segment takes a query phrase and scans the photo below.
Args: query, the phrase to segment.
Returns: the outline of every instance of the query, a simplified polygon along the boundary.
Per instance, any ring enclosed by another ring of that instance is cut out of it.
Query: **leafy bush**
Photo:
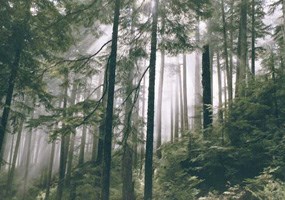
[[[181,141],[170,144],[165,144],[162,148],[163,156],[159,161],[158,166],[155,172],[155,186],[154,199],[177,200],[183,200],[194,199],[199,192],[199,190],[195,188],[201,181],[196,176],[192,176],[188,173],[187,169],[183,168],[183,164],[182,164],[187,157],[188,153],[187,152],[187,145],[188,141],[185,137]]]

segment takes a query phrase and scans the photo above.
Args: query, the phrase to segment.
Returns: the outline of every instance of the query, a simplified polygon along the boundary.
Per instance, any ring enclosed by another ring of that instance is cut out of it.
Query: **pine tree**
[[[151,200],[152,198],[153,182],[153,143],[154,121],[154,110],[155,88],[155,74],[156,62],[157,40],[157,36],[158,14],[158,8],[159,0],[154,0],[153,3],[152,18],[151,45],[151,49],[149,67],[149,79],[148,98],[147,121],[147,128],[146,145],[145,168],[145,177],[144,196],[144,200]]]
[[[105,123],[105,128],[103,152],[103,156],[102,179],[102,200],[109,200],[110,182],[111,159],[112,140],[113,130],[113,107],[114,99],[115,77],[116,68],[117,54],[117,49],[118,31],[119,23],[120,7],[121,1],[117,0],[115,2],[115,6],[113,24],[112,42],[110,60],[108,66],[108,85],[107,94],[108,94]]]

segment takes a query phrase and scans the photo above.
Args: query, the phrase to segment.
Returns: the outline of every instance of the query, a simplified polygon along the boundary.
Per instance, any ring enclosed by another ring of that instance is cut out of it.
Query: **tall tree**
[[[204,46],[204,51],[202,55],[202,75],[203,95],[203,128],[206,129],[210,127],[212,123],[212,95],[211,82],[212,84],[211,78],[210,59],[209,45]],[[206,133],[205,136],[207,136]],[[206,130],[205,133],[207,132]]]
[[[163,88],[164,71],[165,59],[165,51],[163,50],[161,50],[161,64],[159,80],[158,98],[157,103],[157,147],[156,145],[157,151],[157,157],[160,158],[161,158],[161,152],[160,148],[161,144],[161,126],[162,122],[161,120],[162,110],[162,106]]]
[[[27,26],[26,28],[30,15],[30,2],[27,2],[26,6],[24,8],[23,14],[24,20],[20,20],[13,25],[14,29],[10,40],[13,41],[14,59],[12,63],[11,61],[10,68],[11,68],[10,75],[8,83],[8,88],[6,94],[6,98],[2,115],[1,119],[0,130],[0,164],[1,166],[3,147],[4,139],[10,111],[10,108],[12,100],[15,83],[19,68],[21,55],[23,49],[23,45],[25,38],[26,33],[25,33]]]
[[[201,91],[201,78],[200,59],[200,53],[198,49],[197,49],[195,53],[195,105],[194,124],[194,130],[200,130],[201,128],[201,122],[202,124],[201,117],[202,117],[201,114],[202,98]],[[200,36],[199,23],[199,19],[197,19],[197,20],[198,23],[196,28],[195,39],[198,44],[200,41]]]
[[[65,176],[68,152],[69,143],[70,135],[68,135],[64,132],[62,132],[61,135],[60,157],[59,174],[59,178],[57,190],[56,197],[57,200],[61,200],[62,198],[63,193]],[[63,91],[64,91],[62,103],[64,104],[62,105],[63,111],[63,117],[66,117],[67,115],[66,111],[68,100],[68,89],[69,83],[68,76],[69,74],[68,69],[65,68],[63,73],[64,73]],[[66,126],[64,122],[62,125],[64,127]]]
[[[251,3],[251,24],[252,22],[251,31],[251,72],[253,79],[255,75],[255,62],[256,56],[255,45],[256,35],[255,30],[256,32],[255,27],[255,0],[252,0]]]
[[[185,130],[189,130],[188,112],[188,104],[187,91],[188,93],[187,86],[187,69],[186,54],[183,54],[183,90],[184,110],[183,108],[184,112],[184,128]]]
[[[103,200],[109,200],[110,192],[110,172],[111,166],[112,146],[113,124],[113,108],[114,98],[115,80],[117,53],[118,30],[119,24],[120,8],[121,0],[115,0],[115,6],[113,22],[112,43],[111,50],[111,54],[109,59],[108,68],[108,76],[107,103],[105,123],[105,133],[104,137],[103,156],[102,179],[102,191],[101,195]]]
[[[154,119],[154,113],[155,85],[155,75],[156,61],[157,41],[157,37],[158,15],[158,8],[159,0],[153,0],[152,14],[152,18],[151,41],[151,49],[149,67],[149,78],[148,99],[147,122],[147,127],[146,148],[145,169],[145,173],[144,196],[144,200],[150,200],[152,199],[153,175],[153,141]]]
[[[227,30],[227,26],[225,12],[224,4],[224,0],[222,0],[221,5],[222,13],[223,31],[223,41],[225,62],[226,68],[227,80],[228,86],[229,104],[231,107],[232,98],[233,100],[232,93],[232,76],[229,64],[228,44]]]
[[[247,73],[247,51],[248,53],[247,46],[247,24],[248,0],[242,0],[241,3],[240,15],[239,32],[238,43],[238,47],[237,58],[238,56],[237,62],[238,60],[236,79],[236,96],[242,95],[242,91],[240,91],[240,88],[241,84],[245,84]]]

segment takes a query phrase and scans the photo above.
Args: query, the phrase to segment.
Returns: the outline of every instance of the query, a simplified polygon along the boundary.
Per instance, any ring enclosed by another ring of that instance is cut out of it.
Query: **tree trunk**
[[[181,72],[181,67],[179,64],[178,73],[179,88],[178,92],[179,90],[179,99],[180,101],[179,106],[180,122],[181,126],[180,124],[180,130],[181,134],[184,134],[184,112],[183,108],[184,110],[183,97],[182,81]]]
[[[7,187],[7,194],[9,197],[11,190],[14,177],[15,170],[17,158],[18,158],[19,148],[21,140],[21,137],[23,129],[24,119],[20,119],[19,128],[17,137],[15,147],[13,158],[11,169],[8,174]]]
[[[252,52],[251,53],[251,71],[253,79],[255,76],[255,59],[256,55],[255,54],[255,36],[256,38],[255,29],[255,0],[252,0],[252,4],[251,7],[252,5],[251,16],[252,14],[251,19],[252,23],[251,32],[251,46],[252,44],[251,48]]]
[[[272,49],[271,51],[270,59],[270,63],[271,67],[270,65],[272,75],[272,79],[274,84],[273,91],[273,100],[274,110],[274,114],[276,121],[276,125],[279,126],[280,126],[279,119],[279,111],[277,97],[276,79],[275,61],[274,54],[274,53]]]
[[[195,105],[194,124],[194,130],[200,130],[202,127],[202,123],[201,116],[202,118],[201,111],[202,101],[201,96],[202,98],[201,91],[201,80],[200,61],[200,55],[199,50],[196,50],[195,57]],[[199,19],[197,19],[198,25],[197,23],[196,32],[196,42],[199,43],[200,41],[200,36],[199,23]]]
[[[233,53],[234,49],[233,45],[234,39],[234,31],[232,27],[230,30],[230,39],[229,43],[230,48],[229,55],[230,61],[229,66],[229,70],[230,78],[229,80],[230,82],[226,84],[226,81],[225,84],[225,93],[227,93],[231,95],[231,99],[226,96],[225,97],[225,107],[227,107],[227,102],[233,100],[233,70],[234,66],[233,59]],[[230,24],[233,24],[234,22],[234,0],[231,0],[230,8],[231,12],[230,20]],[[229,99],[231,100],[226,100]],[[226,86],[227,84],[227,88]],[[228,92],[227,90],[228,88]]]
[[[52,144],[50,156],[49,165],[48,170],[47,183],[46,191],[45,200],[48,200],[49,199],[50,191],[51,182],[53,170],[54,155],[55,153],[55,141],[53,141]]]
[[[13,156],[14,142],[15,138],[15,134],[12,134],[12,139],[10,151],[9,158],[9,164],[8,171],[12,170],[11,169],[12,160]]]
[[[162,120],[161,122],[162,106],[163,88],[164,71],[165,59],[165,53],[163,49],[161,52],[161,65],[159,81],[158,95],[157,108],[157,138],[156,153],[158,158],[160,159],[161,157],[161,152],[160,148],[161,144],[161,126]]]
[[[97,148],[97,155],[96,162],[99,166],[100,165],[102,164],[103,154],[104,138],[105,130],[104,131],[105,125],[106,113],[104,113],[102,117],[102,121],[100,123],[98,128],[99,132],[98,145],[97,142],[94,142],[94,139],[96,139],[95,135],[93,135],[93,150],[95,150],[94,144],[95,146],[95,143],[98,147]],[[103,108],[106,108],[107,106],[107,97],[106,92],[108,84],[108,67],[105,71],[104,76],[103,90],[102,93],[103,97],[102,102]],[[93,151],[92,154],[92,161],[95,157],[95,151]]]
[[[25,166],[24,183],[24,189],[23,200],[25,200],[27,191],[28,177],[30,168],[31,158],[31,152],[32,136],[33,130],[34,129],[30,128],[26,139],[27,141],[27,146],[24,147],[27,149],[27,154],[23,156],[25,156]],[[34,110],[33,110],[31,115],[31,119],[35,118],[34,117]],[[33,106],[35,106],[35,102],[34,100]]]
[[[122,164],[122,178],[123,182],[122,193],[122,199],[127,200],[132,200],[134,199],[134,195],[133,190],[134,192],[133,183],[133,156],[134,150],[132,147],[132,142],[130,136],[133,124],[132,119],[132,113],[134,104],[132,90],[133,92],[133,75],[134,65],[132,65],[128,70],[126,79],[124,83],[125,87],[125,97],[127,98],[125,103],[124,110],[124,115],[125,113],[124,119],[123,138],[122,145],[123,143],[122,149],[123,147]],[[132,53],[132,44],[130,44],[130,48],[129,55],[133,54]],[[131,29],[130,34],[133,35],[133,28],[131,25],[130,29]]]
[[[147,123],[147,130],[146,147],[145,170],[145,175],[144,196],[144,200],[151,200],[152,198],[152,192],[153,178],[152,180],[153,172],[153,141],[154,119],[154,110],[155,88],[155,74],[156,62],[157,40],[157,35],[158,13],[158,6],[159,0],[153,0],[152,22],[151,39],[151,48],[149,68],[149,77],[148,100]]]
[[[186,67],[187,68],[186,56],[187,55],[183,54],[183,90],[184,110],[183,108],[184,112],[184,126],[185,130],[189,130],[188,112],[188,105],[187,90],[188,92],[187,87],[187,71]]]
[[[240,96],[238,95],[244,96],[244,95],[240,88],[242,84],[245,84],[246,79],[246,75],[247,69],[246,71],[247,61],[247,7],[248,5],[247,0],[242,0],[241,5],[239,32],[238,45],[238,57],[237,61],[238,63],[237,67],[236,86],[236,96]]]
[[[232,95],[232,75],[230,70],[228,56],[228,52],[227,31],[227,27],[225,15],[224,0],[222,0],[222,12],[223,30],[223,39],[224,43],[223,43],[225,58],[226,70],[228,86],[229,103],[229,107],[231,107],[231,103],[233,98]]]
[[[179,95],[178,91],[179,91],[178,87],[178,83],[176,83],[177,85],[176,84],[175,100],[175,112],[174,110],[175,115],[175,119],[174,122],[175,120],[174,131],[174,141],[178,141],[179,135]]]
[[[122,177],[123,181],[122,194],[122,199],[127,200],[133,200],[135,199],[134,194],[134,190],[132,173],[133,167],[132,162],[133,164],[133,154],[132,149],[128,143],[125,143],[124,146],[122,160]]]
[[[284,48],[285,44],[285,0],[282,0],[282,10],[283,24],[283,43],[284,47],[283,45],[283,49],[282,53],[283,51],[283,57],[282,55],[284,61],[285,59],[285,46]]]
[[[56,200],[61,200],[62,198],[64,186],[65,172],[66,172],[67,156],[68,151],[70,136],[68,135],[62,134],[61,137],[60,157],[59,173],[59,177],[57,191]],[[68,90],[68,71],[66,71],[65,74],[64,92],[63,105],[63,109],[64,111],[63,116],[66,117],[67,100]],[[65,126],[64,122],[63,124],[63,128]]]
[[[174,111],[173,102],[173,98],[171,98],[171,105],[170,110],[171,108],[170,117],[171,125],[170,136],[170,140],[172,144],[174,140],[174,113],[173,109]]]
[[[142,126],[143,124],[142,128],[141,141],[143,141],[141,145],[141,162],[140,171],[142,175],[143,163],[145,156],[145,141],[144,143],[145,137],[145,114],[146,94],[145,85],[146,87],[146,76],[144,76],[143,81],[142,102]]]
[[[203,128],[204,130],[210,127],[212,123],[212,103],[211,84],[211,78],[210,63],[209,46],[207,45],[205,46],[204,47],[204,51],[202,57],[202,75],[203,95]],[[208,135],[207,134],[206,131],[203,132],[205,133],[204,136]]]
[[[11,71],[9,80],[8,84],[8,88],[5,103],[3,107],[3,109],[4,107],[1,119],[0,130],[0,166],[1,168],[3,156],[2,155],[4,151],[3,145],[4,147],[4,141],[6,130],[7,125],[9,116],[11,103],[12,101],[14,88],[15,82],[16,79],[19,66],[21,54],[22,49],[21,44],[18,44],[16,48],[15,56],[13,64],[11,66]]]
[[[219,123],[222,123],[223,121],[222,103],[222,85],[221,74],[220,57],[219,51],[217,49],[217,68],[218,84],[218,106],[219,104],[218,113],[218,118]]]
[[[69,187],[70,183],[71,175],[73,160],[74,151],[75,141],[76,133],[76,129],[73,129],[71,135],[70,143],[69,147],[68,156],[67,168],[66,175],[66,186]],[[78,87],[76,82],[74,80],[73,84],[72,93],[71,91],[71,96],[69,104],[71,105],[75,105],[77,90]]]
[[[108,72],[108,95],[106,113],[105,123],[105,127],[104,144],[103,150],[102,185],[102,200],[109,200],[110,180],[111,158],[112,145],[113,123],[113,109],[114,97],[115,79],[117,52],[118,29],[119,24],[120,6],[121,2],[120,0],[116,0],[115,3],[115,8],[113,24],[112,42],[110,60]]]
[[[78,164],[79,166],[83,164],[84,162],[85,148],[86,138],[87,128],[84,124],[83,127],[81,141],[80,147],[79,158]],[[97,141],[95,140],[94,140],[95,142]],[[96,148],[96,145],[95,146]]]

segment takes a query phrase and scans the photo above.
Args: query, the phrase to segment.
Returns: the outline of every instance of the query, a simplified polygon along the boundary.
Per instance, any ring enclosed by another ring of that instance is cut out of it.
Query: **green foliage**
[[[198,194],[199,190],[195,188],[201,181],[196,176],[192,176],[188,173],[187,169],[183,167],[183,163],[187,156],[187,146],[188,140],[184,137],[183,140],[172,144],[166,144],[162,146],[162,157],[159,161],[159,163],[156,171],[154,199],[184,200],[191,199],[195,199],[196,195]]]
[[[246,183],[245,190],[249,192],[252,196],[256,197],[256,199],[261,200],[268,200],[273,199],[280,200],[285,198],[285,184],[279,180],[274,178],[272,174],[278,168],[272,169],[271,170],[270,168],[265,170],[262,174],[253,179],[249,179],[245,181]]]

